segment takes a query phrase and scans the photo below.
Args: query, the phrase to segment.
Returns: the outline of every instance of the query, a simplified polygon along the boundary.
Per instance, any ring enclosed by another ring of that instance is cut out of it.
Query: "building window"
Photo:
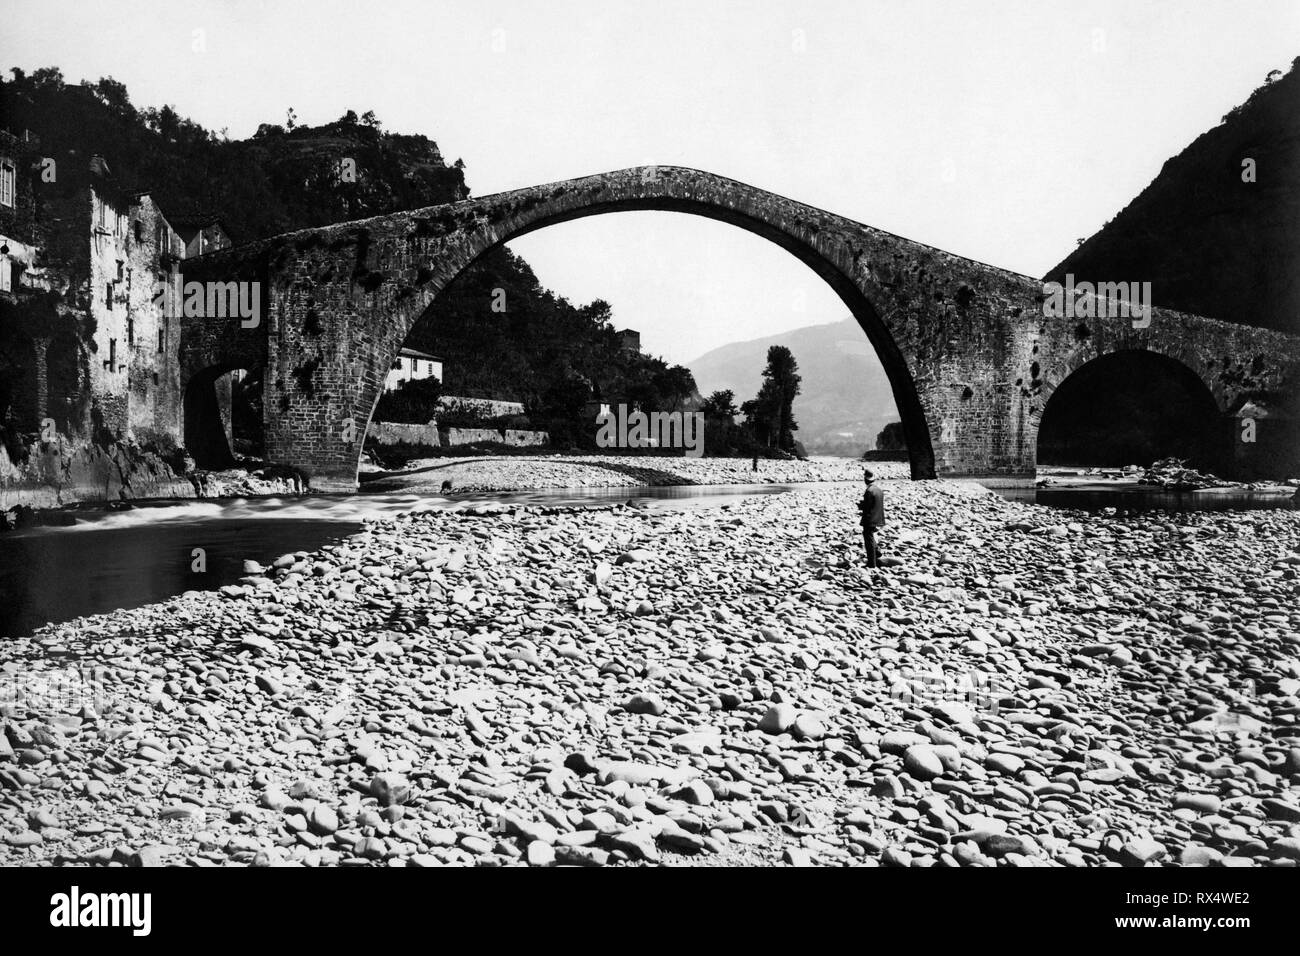
[[[108,363],[110,372],[115,371],[117,363],[116,360],[116,339],[110,339],[110,346]]]
[[[5,158],[0,160],[0,206],[14,207],[15,203],[16,181],[16,173],[15,166],[12,160]]]
[[[141,243],[143,240],[143,225],[141,221],[137,219],[133,224],[134,239],[136,243]]]
[[[166,327],[158,329],[158,342],[157,351],[160,353],[165,352],[166,348]]]
[[[105,305],[107,309],[112,310],[113,306],[113,299],[114,283],[110,281],[106,283]]]
[[[117,260],[117,280],[122,281],[124,277],[124,262],[121,260]]]

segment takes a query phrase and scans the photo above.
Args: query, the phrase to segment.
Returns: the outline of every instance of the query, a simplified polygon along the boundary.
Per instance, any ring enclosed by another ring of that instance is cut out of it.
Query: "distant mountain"
[[[1045,279],[1062,282],[1068,272],[1078,281],[1151,281],[1153,301],[1158,305],[1233,322],[1300,333],[1300,145],[1300,64],[1298,58],[1285,76],[1277,70],[1243,103],[1165,164],[1154,181],[1108,223],[1049,272]]]
[[[794,415],[799,427],[796,436],[810,453],[855,455],[874,447],[875,438],[885,424],[898,418],[889,381],[864,332],[852,317],[842,321],[806,327],[768,337],[721,346],[686,364],[693,373],[700,393],[705,396],[718,389],[732,389],[738,404],[757,395],[769,345],[785,345],[794,354],[802,379],[802,392],[795,400]]]

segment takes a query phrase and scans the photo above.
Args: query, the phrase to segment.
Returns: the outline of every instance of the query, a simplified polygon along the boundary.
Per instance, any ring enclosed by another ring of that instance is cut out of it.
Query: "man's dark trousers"
[[[867,552],[868,564],[869,567],[878,567],[878,552],[874,534],[875,530],[869,523],[862,526],[863,532],[864,544]]]

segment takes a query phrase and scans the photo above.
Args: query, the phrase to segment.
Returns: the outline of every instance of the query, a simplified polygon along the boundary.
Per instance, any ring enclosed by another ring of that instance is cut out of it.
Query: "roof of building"
[[[220,216],[213,214],[190,214],[169,216],[169,221],[178,231],[195,232],[214,226],[218,227],[229,237],[230,231]]]
[[[418,358],[435,361],[442,361],[441,357],[434,354],[411,348],[403,347],[400,351],[399,356],[403,357]]]

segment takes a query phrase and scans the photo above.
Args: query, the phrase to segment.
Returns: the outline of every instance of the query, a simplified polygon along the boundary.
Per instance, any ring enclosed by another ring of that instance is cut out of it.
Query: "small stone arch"
[[[1110,348],[1097,348],[1090,340],[1078,345],[1057,361],[1044,373],[1036,401],[1028,416],[1035,435],[1041,424],[1042,416],[1052,396],[1062,383],[1077,371],[1095,360],[1126,352],[1147,352],[1180,364],[1196,377],[1212,396],[1221,411],[1225,410],[1227,400],[1216,378],[1208,372],[1202,359],[1195,349],[1176,347],[1153,348],[1146,345],[1125,344]]]
[[[223,403],[218,394],[218,382],[232,372],[243,370],[247,372],[253,371],[237,360],[225,360],[201,369],[187,378],[182,384],[182,433],[184,446],[199,468],[217,470],[233,466],[235,462],[230,439],[234,425],[223,413]]]
[[[1144,463],[1129,456],[1175,454],[1206,470],[1218,470],[1224,462],[1223,399],[1207,383],[1203,366],[1185,351],[1131,347],[1086,351],[1078,348],[1058,362],[1049,387],[1043,387],[1035,414],[1035,460],[1047,458],[1048,449],[1071,458],[1057,463],[1105,465]],[[1066,402],[1065,389],[1070,391],[1070,399],[1063,408],[1051,405],[1054,397]],[[1130,415],[1118,414],[1126,409],[1131,411],[1138,397],[1143,410]],[[1108,376],[1113,381],[1098,381],[1096,375]],[[1105,460],[1123,455],[1124,462]],[[1100,387],[1100,392],[1087,391],[1088,386]]]

